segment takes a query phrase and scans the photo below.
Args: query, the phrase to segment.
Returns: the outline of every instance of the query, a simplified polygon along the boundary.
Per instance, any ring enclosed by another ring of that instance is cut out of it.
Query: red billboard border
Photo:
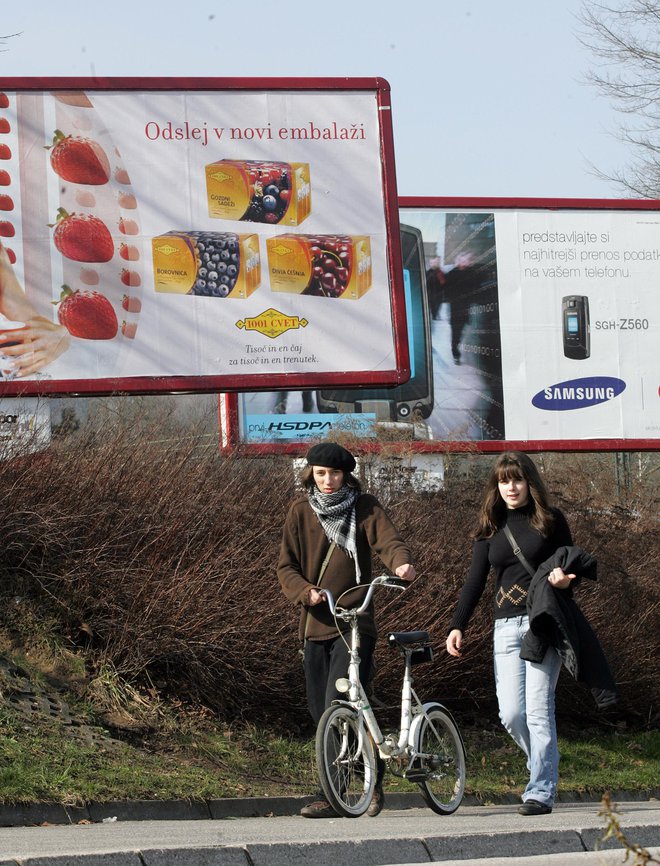
[[[536,453],[545,452],[613,452],[660,451],[660,442],[656,439],[569,439],[559,440],[413,441],[402,443],[387,443],[388,452],[483,454],[514,450]],[[660,200],[646,199],[508,198],[400,196],[398,200],[399,214],[406,209],[438,208],[447,209],[519,209],[569,210],[573,209],[600,210],[660,211]],[[223,450],[239,449],[243,453],[254,455],[288,454],[294,456],[302,456],[308,448],[308,443],[280,443],[276,442],[257,444],[240,442],[238,396],[234,393],[219,395],[219,421],[221,433],[221,446]],[[380,452],[384,445],[364,439],[360,449],[365,452]]]
[[[17,91],[93,90],[140,90],[149,91],[172,90],[219,91],[226,90],[261,91],[296,91],[325,90],[373,91],[377,98],[387,247],[396,369],[361,374],[327,373],[324,377],[324,385],[340,387],[363,385],[397,385],[408,381],[410,373],[401,254],[399,239],[399,217],[395,167],[390,84],[381,77],[309,78],[117,77],[9,77],[0,79],[0,90]],[[268,384],[268,376],[250,375],[135,377],[47,381],[24,381],[0,382],[0,397],[49,396],[108,396],[116,394],[211,393],[230,389],[240,392],[260,390],[299,389],[316,386],[318,380],[315,373],[287,374],[286,384],[275,386]]]

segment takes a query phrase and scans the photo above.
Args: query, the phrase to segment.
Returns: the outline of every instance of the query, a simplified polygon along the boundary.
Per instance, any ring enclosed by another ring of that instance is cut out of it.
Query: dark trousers
[[[347,699],[345,694],[337,692],[335,685],[337,678],[348,677],[349,649],[343,639],[339,636],[333,639],[320,641],[305,640],[304,653],[304,667],[308,708],[316,726],[323,713],[335,699]],[[360,680],[367,690],[372,670],[375,638],[369,635],[360,635]],[[384,773],[385,765],[376,748],[377,784],[381,784]]]
[[[320,641],[306,640],[304,650],[304,667],[308,708],[315,724],[318,723],[323,713],[335,699],[345,699],[345,695],[337,692],[335,685],[336,679],[348,676],[349,650],[341,636],[333,639]],[[369,635],[360,635],[360,678],[365,688],[371,674],[373,654],[375,639]]]

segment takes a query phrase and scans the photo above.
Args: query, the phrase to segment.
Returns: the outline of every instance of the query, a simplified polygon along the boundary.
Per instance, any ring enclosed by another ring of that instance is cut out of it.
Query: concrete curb
[[[348,841],[251,843],[244,846],[232,845],[217,847],[150,849],[130,851],[42,856],[0,861],[0,866],[112,866],[305,866],[312,863],[317,866],[386,866],[447,861],[472,862],[486,857],[492,863],[497,858],[508,859],[514,850],[517,857],[533,856],[544,850],[544,857],[570,853],[578,864],[581,856],[594,851],[592,834],[596,831],[578,830],[533,830],[517,833],[508,832],[411,838],[367,839]],[[627,832],[647,849],[660,845],[660,826],[641,825],[627,828]],[[623,849],[613,840],[608,840],[599,850]]]
[[[263,817],[280,817],[297,815],[304,804],[310,801],[310,795],[293,797],[226,798],[208,801],[163,801],[159,800],[141,801],[113,801],[105,803],[91,802],[85,806],[75,807],[52,803],[39,803],[12,805],[0,805],[0,827],[93,823],[108,821],[149,821],[160,820],[177,821]],[[419,793],[395,793],[386,791],[385,810],[402,810],[424,808],[425,804]],[[643,802],[660,799],[660,788],[642,792],[614,791],[609,793],[613,802]],[[557,798],[558,803],[599,803],[602,795],[579,792],[562,792]],[[521,800],[513,794],[485,802],[472,795],[466,795],[462,804],[470,806],[518,804]]]

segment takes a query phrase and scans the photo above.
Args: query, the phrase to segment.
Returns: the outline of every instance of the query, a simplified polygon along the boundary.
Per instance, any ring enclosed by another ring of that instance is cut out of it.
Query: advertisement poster
[[[0,87],[0,393],[212,390],[313,384],[395,384],[409,377],[400,269],[388,85],[380,79],[280,83],[179,82],[178,88],[156,79],[146,82],[82,82],[72,90],[58,82]],[[396,245],[390,242],[392,220]]]
[[[31,398],[22,398],[0,399],[0,460],[6,460],[17,456],[42,450],[50,444],[51,438],[51,417],[48,399]]]
[[[654,448],[660,438],[660,202],[551,203],[519,201],[504,208],[496,202],[475,202],[468,206],[450,206],[430,200],[400,200],[404,274],[415,273],[405,253],[405,227],[415,227],[422,237],[423,287],[430,325],[431,401],[420,399],[406,418],[397,411],[397,389],[372,390],[367,401],[361,388],[333,404],[332,393],[321,389],[295,394],[241,394],[236,402],[237,439],[246,443],[289,442],[329,435],[336,429],[374,437],[377,421],[395,423],[425,450],[469,443],[482,450],[501,450],[517,443],[526,448]],[[420,363],[414,363],[409,388],[421,371]],[[342,416],[327,414],[333,406],[341,406]],[[414,322],[409,321],[409,333],[415,334]]]

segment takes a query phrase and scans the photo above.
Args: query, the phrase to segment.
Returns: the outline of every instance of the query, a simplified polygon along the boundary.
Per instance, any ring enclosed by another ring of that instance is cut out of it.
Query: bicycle
[[[409,582],[384,575],[373,579],[360,606],[348,609],[340,607],[328,589],[323,592],[335,621],[342,620],[350,624],[350,656],[348,677],[337,679],[336,690],[347,696],[345,700],[337,700],[325,711],[318,724],[316,736],[316,758],[322,788],[328,801],[339,815],[355,818],[365,813],[371,801],[376,781],[375,747],[393,774],[417,783],[427,805],[438,814],[450,815],[459,807],[465,790],[466,758],[462,736],[450,713],[442,704],[435,702],[422,703],[413,689],[412,665],[431,661],[433,656],[428,631],[393,632],[388,635],[389,646],[398,648],[404,660],[400,724],[400,730],[383,735],[359,676],[359,644],[358,617],[368,606],[377,586],[404,589]]]

